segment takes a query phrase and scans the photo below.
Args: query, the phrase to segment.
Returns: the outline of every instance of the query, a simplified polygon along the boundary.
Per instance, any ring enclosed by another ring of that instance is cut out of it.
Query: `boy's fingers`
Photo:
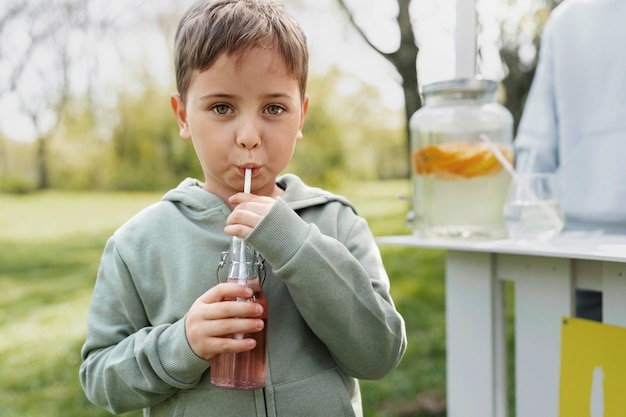
[[[192,349],[200,356],[207,359],[219,352],[242,352],[250,350],[256,346],[256,341],[252,338],[233,338],[232,334],[247,334],[259,331],[264,328],[264,322],[260,319],[226,319],[222,320],[215,320],[205,321],[201,324],[195,323],[203,328],[195,330],[196,337]]]
[[[252,194],[240,192],[229,197],[229,202],[234,203],[240,204],[241,203],[255,200],[255,199],[259,197],[253,194]]]
[[[199,301],[208,304],[216,303],[229,298],[249,298],[254,294],[251,288],[235,283],[222,283],[213,287],[198,298]]]
[[[206,336],[211,337],[225,337],[235,334],[251,333],[260,331],[264,326],[263,320],[251,318],[243,319],[240,318],[236,319],[230,318],[232,319],[213,320],[209,323],[206,323]]]
[[[256,340],[251,338],[242,339],[226,338],[215,338],[213,339],[215,346],[212,348],[216,351],[226,353],[235,353],[242,352],[250,350],[256,346]]]
[[[203,320],[213,320],[226,319],[236,317],[257,317],[261,316],[263,312],[263,308],[259,303],[249,302],[227,301],[208,305],[203,310],[200,317]]]
[[[276,199],[271,197],[265,196],[259,196],[252,194],[241,193],[237,193],[229,197],[229,202],[235,204],[240,205],[246,203],[251,203],[245,205],[248,207],[266,207],[271,206],[275,203]],[[249,209],[252,211],[256,211],[259,209]],[[263,210],[266,211],[266,209]]]
[[[256,346],[256,340],[252,338],[238,339],[227,337],[213,337],[206,339],[206,343],[202,345],[202,348],[195,353],[204,358],[204,359],[209,360],[216,355],[223,353],[236,353],[248,351],[252,349]]]
[[[253,228],[253,227],[240,224],[229,224],[224,228],[224,232],[229,235],[232,236],[236,236],[241,238],[245,238],[250,233]]]

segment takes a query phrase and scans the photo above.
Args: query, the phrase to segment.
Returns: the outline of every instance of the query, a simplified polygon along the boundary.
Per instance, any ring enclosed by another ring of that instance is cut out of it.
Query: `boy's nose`
[[[238,130],[237,137],[237,145],[246,149],[252,149],[258,146],[261,142],[260,133],[257,124],[254,120],[245,120],[240,126]]]

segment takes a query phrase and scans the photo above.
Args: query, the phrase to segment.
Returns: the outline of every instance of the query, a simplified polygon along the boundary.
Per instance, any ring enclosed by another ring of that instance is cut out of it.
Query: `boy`
[[[89,400],[115,413],[144,408],[144,416],[362,416],[358,378],[380,379],[396,367],[406,347],[404,323],[390,298],[388,281],[376,244],[365,222],[344,198],[305,185],[294,174],[276,178],[289,162],[301,132],[309,100],[305,95],[308,59],[305,34],[280,6],[263,0],[203,0],[195,4],[182,19],[176,33],[175,55],[177,90],[170,100],[183,138],[191,139],[204,172],[204,183],[189,178],[117,230],[105,247],[89,313],[87,339],[82,350],[81,382]],[[250,351],[255,344],[252,338],[235,339],[227,335],[260,331],[264,326],[260,304],[224,301],[251,297],[245,285],[216,283],[215,276],[221,252],[226,251],[233,236],[241,237],[264,257],[267,271],[264,287],[268,310],[266,387],[258,390],[225,390],[210,385],[211,358],[220,353]],[[245,169],[252,169],[251,194],[242,194]]]

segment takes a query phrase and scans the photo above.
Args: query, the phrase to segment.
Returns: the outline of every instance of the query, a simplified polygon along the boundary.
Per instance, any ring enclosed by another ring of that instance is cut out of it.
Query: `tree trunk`
[[[44,190],[50,187],[49,181],[49,177],[47,155],[47,140],[46,136],[40,136],[37,141],[37,156],[38,184],[37,188],[40,190]]]
[[[409,8],[411,0],[397,0],[399,8],[398,13],[397,20],[400,33],[400,44],[396,51],[389,53],[382,51],[373,44],[362,29],[357,25],[352,12],[346,5],[344,0],[337,0],[342,9],[345,11],[350,22],[360,35],[370,47],[390,62],[396,68],[402,79],[402,85],[405,102],[405,129],[406,145],[408,160],[408,168],[404,176],[409,178],[410,174],[410,129],[409,122],[411,117],[421,106],[421,101],[418,89],[417,58],[419,51],[415,38],[415,34],[410,17]]]
[[[410,120],[413,114],[421,108],[422,104],[418,89],[418,82],[416,69],[411,72],[407,71],[402,75],[403,81],[404,104],[405,114],[405,133],[407,154],[409,158],[408,171],[405,176],[409,177],[411,168],[411,141]]]

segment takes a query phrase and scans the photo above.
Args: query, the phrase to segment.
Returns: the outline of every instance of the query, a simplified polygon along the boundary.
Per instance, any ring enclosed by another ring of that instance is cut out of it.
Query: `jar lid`
[[[478,94],[492,94],[496,92],[497,84],[495,81],[478,78],[472,79],[457,79],[435,82],[424,86],[422,91],[424,96],[439,95],[446,95],[452,93],[459,98],[476,96]]]

